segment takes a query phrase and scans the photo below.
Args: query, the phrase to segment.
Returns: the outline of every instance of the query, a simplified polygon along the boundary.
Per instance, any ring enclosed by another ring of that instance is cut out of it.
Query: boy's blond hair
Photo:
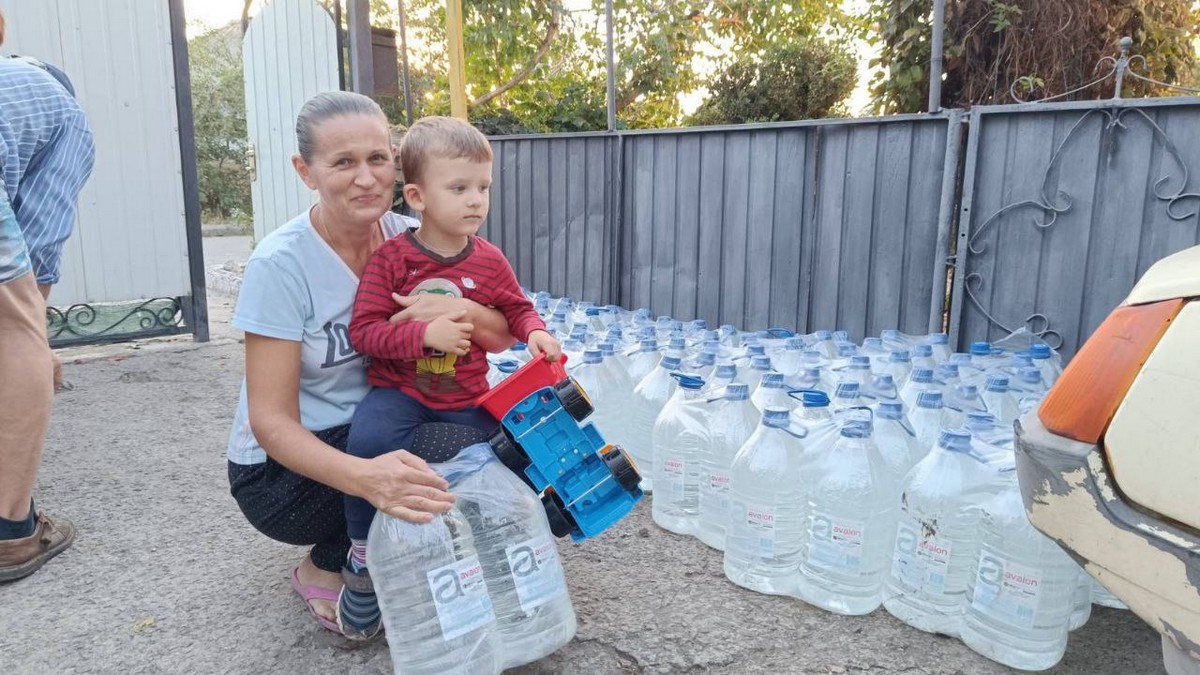
[[[402,171],[406,183],[419,183],[422,177],[422,171],[429,159],[435,157],[447,159],[465,158],[480,163],[492,161],[493,156],[489,141],[478,129],[466,122],[456,118],[440,116],[430,116],[416,121],[405,134],[400,151]]]

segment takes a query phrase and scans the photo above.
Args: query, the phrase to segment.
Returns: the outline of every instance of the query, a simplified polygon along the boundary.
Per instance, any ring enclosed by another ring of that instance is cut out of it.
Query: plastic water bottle
[[[804,367],[795,376],[789,379],[785,378],[785,385],[792,389],[805,390],[811,390],[821,388],[823,380],[822,375],[822,369],[815,367]]]
[[[1041,371],[1043,380],[1047,388],[1051,386],[1055,383],[1062,372],[1061,364],[1056,357],[1058,357],[1049,346],[1045,344],[1035,344],[1030,346],[1029,355],[1037,368]]]
[[[491,365],[488,372],[487,379],[490,388],[494,387],[520,368],[521,364],[517,361],[512,359],[505,359]]]
[[[429,523],[415,524],[393,518],[379,511],[369,530],[367,558],[387,635],[387,642],[395,671],[407,674],[438,675],[445,673],[500,673],[503,662],[503,650],[497,630],[493,606],[470,526],[457,507],[437,516]]]
[[[885,465],[891,474],[893,485],[898,491],[890,497],[899,499],[899,487],[906,474],[929,452],[930,447],[921,445],[912,426],[905,415],[902,404],[898,401],[886,401],[880,403],[876,411],[875,441]]]
[[[919,394],[925,391],[940,391],[934,380],[934,373],[932,369],[922,368],[914,368],[909,379],[900,390],[899,395],[907,410],[911,411],[916,407]]]
[[[988,479],[987,471],[972,453],[971,437],[962,430],[943,431],[935,448],[905,477],[891,567],[887,582],[884,605],[888,612],[906,624],[927,632],[958,637],[965,594],[978,557],[982,490]]]
[[[761,413],[750,400],[748,387],[741,383],[730,383],[721,389],[723,396],[711,418],[712,441],[706,452],[702,455],[699,498],[700,519],[697,537],[708,546],[723,551],[725,547],[725,533],[729,518],[729,494],[732,467],[735,456],[756,429]]]
[[[837,384],[831,403],[831,407],[835,416],[853,408],[863,407],[865,403],[860,395],[860,388],[858,383],[850,381],[845,381]]]
[[[809,341],[812,349],[820,352],[825,359],[831,360],[836,354],[836,347],[834,343],[832,332],[825,330],[818,330],[813,333]]]
[[[847,364],[835,370],[839,384],[843,382],[853,382],[858,384],[860,389],[867,384],[872,374],[871,357],[860,354],[856,354],[849,357]]]
[[[927,343],[931,348],[933,357],[936,363],[946,362],[952,352],[949,346],[948,335],[945,333],[931,333],[927,338]]]
[[[803,361],[804,341],[802,337],[789,337],[784,342],[783,349],[773,361],[774,368],[788,378],[795,376],[804,365]]]
[[[888,497],[897,491],[872,439],[873,432],[870,420],[850,419],[842,426],[840,438],[816,465],[807,511],[809,520],[798,584],[798,595],[805,602],[839,614],[858,615],[870,613],[881,605],[884,578],[887,573],[896,525],[896,504]]]
[[[964,425],[968,413],[975,411],[987,412],[986,406],[979,394],[977,386],[973,384],[962,383],[948,390],[944,399],[945,406],[948,410],[946,424],[950,427],[958,427]]]
[[[652,472],[655,489],[652,495],[652,519],[661,527],[675,533],[690,535],[697,531],[699,518],[699,483],[701,459],[707,451],[712,441],[708,416],[711,411],[702,379],[676,373],[678,388],[658,417],[653,430],[654,455]]]
[[[828,396],[822,391],[810,390],[801,393],[802,406],[792,412],[793,426],[798,429],[802,458],[802,469],[806,486],[815,479],[815,468],[819,460],[834,444],[840,436],[841,425],[834,419]]]
[[[1027,518],[1015,477],[1015,466],[1003,470],[1005,486],[1001,493],[985,506],[980,525],[982,540],[976,571],[967,589],[965,610],[960,632],[961,639],[972,649],[996,662],[1023,670],[1044,670],[1058,663],[1064,654],[1077,579],[1076,565],[1056,544],[1033,528]]]
[[[981,397],[988,412],[992,414],[998,424],[1008,426],[1012,425],[1013,421],[1020,415],[1019,406],[1016,398],[1012,396],[1009,390],[1009,377],[1000,375],[990,375],[987,379],[986,385]]]
[[[627,367],[627,371],[632,382],[638,383],[657,366],[662,355],[658,348],[657,342],[652,338],[642,338],[639,343],[638,349],[630,357]]]
[[[889,373],[885,373],[878,375],[872,375],[866,384],[860,391],[865,396],[873,400],[877,403],[881,403],[887,401],[901,402],[899,398],[899,391],[895,383],[893,376]]]
[[[886,362],[882,365],[881,374],[891,374],[898,387],[902,387],[906,384],[912,370],[912,362],[910,352],[906,350],[893,350],[889,354]]]
[[[784,377],[782,373],[769,371],[763,373],[759,384],[751,396],[751,400],[760,412],[764,412],[769,407],[782,407],[790,410],[792,406],[792,400],[789,396],[784,386]]]
[[[654,370],[643,378],[641,382],[635,387],[629,405],[630,414],[627,423],[629,427],[627,436],[631,444],[625,448],[632,456],[640,471],[642,478],[640,486],[644,492],[651,492],[653,487],[652,471],[645,470],[654,466],[653,433],[655,423],[664,407],[675,391],[677,381],[671,376],[681,365],[680,358],[670,355],[664,355]]]
[[[715,369],[716,359],[716,353],[709,351],[701,351],[695,355],[686,368],[688,373],[693,374],[707,381],[711,378],[712,374]]]
[[[582,361],[572,372],[572,376],[584,390],[592,401],[595,411],[590,419],[602,434],[615,441],[617,436],[621,436],[618,428],[623,430],[627,422],[627,409],[625,405],[630,387],[627,379],[612,366],[617,364],[606,363],[601,349],[589,349],[584,352]]]
[[[487,589],[492,600],[505,668],[513,668],[542,658],[570,643],[576,632],[576,616],[570,600],[558,551],[541,501],[533,491],[498,461],[486,443],[466,447],[452,459],[439,465],[438,470],[450,484],[450,490],[456,497],[456,506],[466,519],[472,530]]]
[[[929,345],[919,345],[913,347],[911,351],[912,369],[924,368],[933,371],[937,364],[933,357],[932,347]]]
[[[1121,600],[1114,595],[1097,580],[1093,579],[1091,584],[1092,592],[1092,603],[1105,607],[1116,609],[1127,610],[1128,608]]]
[[[1091,577],[1080,567],[1076,564],[1077,573],[1077,581],[1073,601],[1073,606],[1068,625],[1068,631],[1074,631],[1085,625],[1090,618],[1092,605],[1091,596]]]
[[[727,531],[724,565],[725,574],[733,583],[759,592],[773,594],[794,594],[796,571],[801,558],[805,524],[803,513],[804,496],[801,468],[802,457],[797,437],[789,430],[789,411],[784,408],[770,408],[761,416],[761,423],[735,456],[731,472],[729,523]]]
[[[934,391],[925,391],[918,395],[916,407],[911,411],[910,420],[920,445],[926,448],[931,448],[937,441],[946,426],[945,422],[942,393]]]
[[[737,379],[737,368],[735,364],[731,362],[719,363],[714,367],[712,378],[705,381],[710,392],[718,392],[726,388],[728,385],[736,382],[740,384]]]
[[[1014,388],[1019,387],[1021,392],[1027,395],[1040,396],[1046,393],[1049,388],[1045,381],[1041,370],[1036,367],[1020,368],[1017,374],[1017,383],[1013,383],[1010,379],[1010,388]]]
[[[757,390],[764,374],[774,372],[772,368],[770,358],[764,354],[758,354],[751,356],[748,368],[738,368],[738,379],[750,387],[752,392]],[[761,345],[754,345],[755,348],[761,349]]]

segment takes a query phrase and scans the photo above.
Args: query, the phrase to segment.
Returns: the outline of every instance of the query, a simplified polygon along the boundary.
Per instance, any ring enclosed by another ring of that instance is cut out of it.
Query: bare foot
[[[340,591],[342,584],[341,573],[322,570],[316,567],[313,563],[310,556],[306,556],[298,567],[297,575],[300,583],[305,586],[316,586],[334,591]],[[331,621],[336,621],[336,602],[317,599],[313,599],[311,604],[315,612],[321,616]]]

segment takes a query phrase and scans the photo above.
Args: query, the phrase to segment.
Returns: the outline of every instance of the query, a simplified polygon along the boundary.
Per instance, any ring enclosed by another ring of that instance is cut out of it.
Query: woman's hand
[[[369,460],[370,473],[365,477],[366,484],[362,496],[378,509],[396,518],[414,523],[423,523],[431,521],[434,514],[448,512],[455,500],[454,496],[446,491],[449,484],[421,459],[404,450],[398,450]]]
[[[416,321],[428,323],[438,318],[454,314],[469,309],[465,304],[472,301],[450,296],[433,293],[423,293],[406,297],[393,292],[392,297],[403,309],[388,319],[393,323],[405,321]]]

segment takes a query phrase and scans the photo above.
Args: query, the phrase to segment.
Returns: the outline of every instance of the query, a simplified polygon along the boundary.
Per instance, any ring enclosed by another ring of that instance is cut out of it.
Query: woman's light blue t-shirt
[[[299,406],[303,427],[315,431],[349,423],[355,408],[368,391],[364,359],[350,345],[348,328],[359,279],[313,227],[307,211],[266,236],[257,246],[246,264],[245,273],[231,324],[244,332],[301,343],[301,358]],[[238,464],[264,463],[267,456],[250,429],[245,380],[242,387],[227,450],[228,460]],[[387,212],[381,221],[385,236],[389,238],[419,223],[415,220]]]

